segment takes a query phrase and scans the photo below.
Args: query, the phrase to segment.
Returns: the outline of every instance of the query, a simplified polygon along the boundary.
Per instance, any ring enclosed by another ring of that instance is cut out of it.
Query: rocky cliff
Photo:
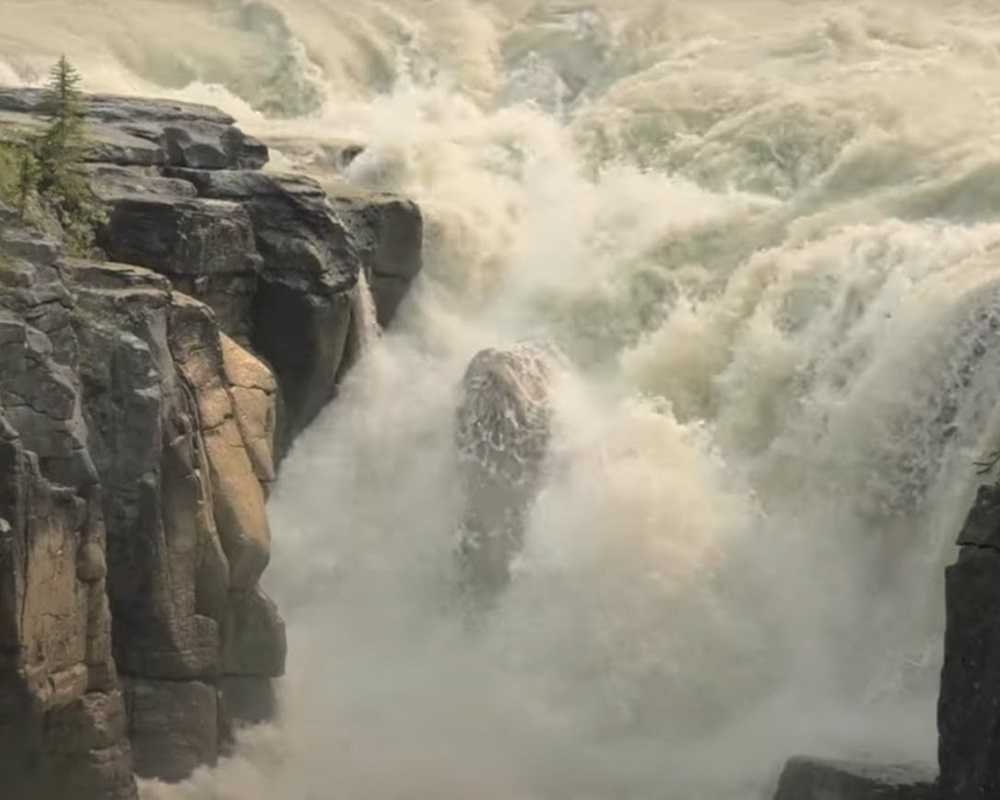
[[[269,560],[271,534],[264,504],[279,460],[299,431],[334,397],[338,381],[359,352],[357,325],[366,284],[372,286],[379,320],[387,324],[420,267],[422,224],[419,209],[404,199],[343,188],[329,195],[307,178],[263,172],[268,150],[215,109],[178,103],[99,96],[86,99],[89,129],[88,175],[109,216],[98,238],[108,261],[67,259],[57,242],[21,224],[10,210],[0,206],[0,766],[6,798],[132,799],[136,793],[133,773],[175,781],[217,757],[235,722],[266,720],[274,711],[273,679],[283,674],[285,655],[284,624],[258,582]],[[0,133],[36,128],[40,96],[31,90],[0,90]]]
[[[868,764],[848,764],[793,757],[784,770],[775,800],[867,800],[871,798],[897,798],[901,800],[977,800],[1000,797],[1000,485],[982,485],[958,537],[959,557],[946,571],[945,603],[947,615],[938,709],[938,770],[925,765],[884,766]]]
[[[941,800],[969,800],[1000,796],[1000,486],[980,487],[976,500],[958,537],[959,558],[946,572],[946,600],[947,616],[944,659],[938,713]]]

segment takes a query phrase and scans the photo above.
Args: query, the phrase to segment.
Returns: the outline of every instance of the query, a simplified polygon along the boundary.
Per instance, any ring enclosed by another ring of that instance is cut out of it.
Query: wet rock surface
[[[936,800],[935,769],[925,765],[883,765],[860,762],[834,761],[800,757],[789,760],[781,776],[775,800]]]
[[[459,560],[468,588],[475,593],[489,595],[504,587],[510,579],[510,563],[523,544],[525,515],[538,486],[551,434],[551,386],[561,362],[555,349],[533,344],[523,344],[507,349],[486,349],[474,355],[463,377],[456,418],[455,441],[462,469],[465,509],[459,533]]]
[[[261,172],[268,151],[214,108],[171,102],[93,95],[85,101],[91,143],[86,174],[108,209],[108,223],[98,234],[107,262],[65,258],[59,243],[23,226],[11,210],[0,206],[0,762],[5,798],[123,800],[137,796],[133,774],[179,781],[200,764],[213,763],[236,724],[268,720],[277,711],[275,680],[283,673],[286,650],[284,622],[258,582],[269,561],[271,535],[265,505],[281,457],[296,436],[331,398],[358,345],[351,341],[359,306],[359,275],[390,276],[401,295],[420,269],[421,219],[415,206],[395,197],[357,194],[335,203],[310,179]],[[41,96],[35,90],[0,89],[0,127],[37,130]]]
[[[1000,796],[1000,486],[981,486],[958,540],[960,557],[946,572],[946,619],[945,650],[938,709],[939,749],[942,798],[959,800]]]

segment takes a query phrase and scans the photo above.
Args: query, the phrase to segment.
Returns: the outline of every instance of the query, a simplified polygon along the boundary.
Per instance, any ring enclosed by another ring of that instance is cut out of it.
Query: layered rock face
[[[13,226],[9,215],[0,207],[0,647],[0,765],[5,795],[14,798],[135,798],[124,701],[115,666],[107,585],[107,532],[99,474],[90,451],[72,296],[61,277],[56,246]]]
[[[526,513],[537,489],[551,433],[551,398],[552,382],[561,357],[551,348],[525,343],[509,349],[485,349],[473,358],[463,378],[456,418],[456,444],[461,465],[466,506],[459,534],[459,561],[468,587],[478,593],[492,593],[508,584],[511,559],[522,546]]]
[[[294,437],[335,394],[338,380],[357,353],[354,323],[363,271],[375,286],[386,275],[407,285],[420,267],[421,221],[416,206],[397,198],[348,192],[334,203],[309,179],[260,172],[268,151],[213,109],[166,102],[92,96],[87,105],[93,142],[88,169],[94,190],[108,206],[108,223],[98,236],[109,262],[74,260],[0,206],[0,763],[5,798],[113,800],[135,797],[133,773],[175,781],[217,758],[235,723],[267,720],[275,711],[273,680],[284,672],[285,632],[278,610],[257,584],[269,560],[271,534],[264,504],[282,454]],[[36,126],[37,92],[0,90],[0,125]],[[402,284],[394,283],[375,300],[387,320],[395,310]]]
[[[262,356],[276,374],[280,388],[279,455],[335,394],[337,382],[358,351],[350,319],[359,305],[359,275],[364,272],[374,297],[380,323],[387,325],[422,266],[423,217],[415,203],[397,196],[365,192],[345,184],[329,188],[329,195],[311,178],[260,171],[269,158],[266,146],[232,126],[233,119],[215,109],[194,104],[92,95],[86,101],[90,147],[87,157],[94,190],[108,205],[110,220],[98,242],[112,261],[144,266],[168,277],[175,288],[209,305],[225,332]],[[30,130],[39,128],[42,93],[30,89],[0,89],[0,126]]]

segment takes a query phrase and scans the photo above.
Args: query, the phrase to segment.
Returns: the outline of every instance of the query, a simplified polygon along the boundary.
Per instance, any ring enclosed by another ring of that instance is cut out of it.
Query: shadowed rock
[[[1000,796],[1000,604],[1000,486],[981,486],[958,539],[961,548],[957,562],[946,570],[946,610],[945,655],[942,669],[938,710],[939,747],[942,799],[963,800]]]

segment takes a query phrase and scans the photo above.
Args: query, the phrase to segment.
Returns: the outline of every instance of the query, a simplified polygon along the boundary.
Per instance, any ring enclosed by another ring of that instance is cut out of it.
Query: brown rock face
[[[259,172],[268,151],[215,109],[179,103],[96,96],[86,99],[90,138],[88,178],[110,217],[99,237],[110,263],[63,259],[59,245],[22,226],[11,211],[0,206],[0,777],[0,795],[18,800],[123,800],[136,797],[133,774],[179,781],[201,764],[214,762],[234,723],[265,721],[277,711],[274,680],[283,674],[286,650],[284,622],[257,582],[269,562],[271,534],[265,505],[281,452],[332,397],[359,344],[352,342],[362,269],[376,286],[384,277],[399,296],[419,270],[421,222],[417,207],[397,198],[354,193],[333,205],[313,181]],[[12,124],[37,127],[40,95],[32,90],[0,90],[0,117]]]
[[[76,341],[68,322],[72,303],[53,264],[55,249],[39,246],[28,261],[17,247],[3,247],[12,238],[9,226],[0,228],[0,253],[6,253],[0,278],[0,318],[13,333],[0,348],[0,540],[0,767],[6,797],[45,800],[71,797],[128,800],[136,796],[122,697],[118,691],[105,580],[106,533],[100,494],[82,419],[82,392],[76,368]],[[0,208],[0,227],[6,221]]]

